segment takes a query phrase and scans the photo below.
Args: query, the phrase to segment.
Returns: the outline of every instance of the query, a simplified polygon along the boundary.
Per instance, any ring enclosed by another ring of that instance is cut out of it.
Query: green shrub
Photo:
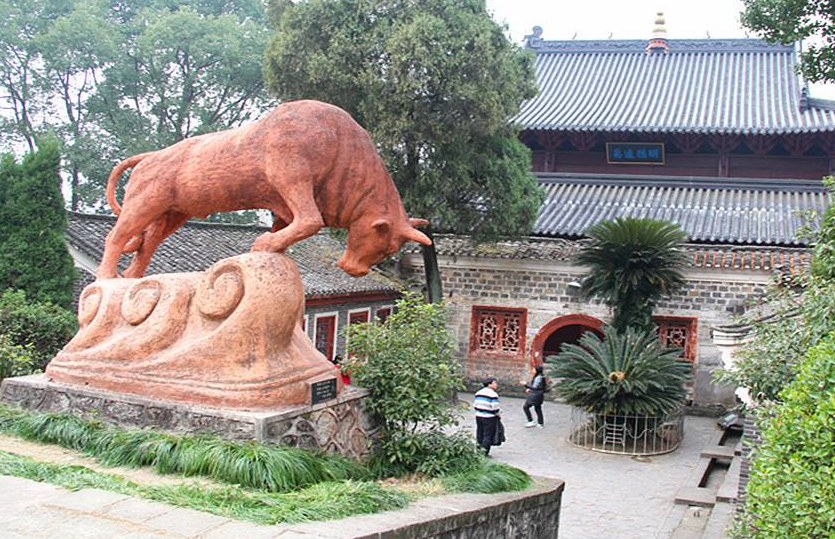
[[[7,377],[18,376],[30,374],[38,370],[35,366],[36,362],[34,358],[35,354],[31,345],[22,346],[13,344],[8,336],[0,334],[0,381]]]
[[[581,337],[578,345],[565,344],[560,354],[554,357],[547,358],[549,375],[555,379],[554,388],[558,394],[567,404],[583,408],[594,413],[623,415],[632,414],[663,415],[673,411],[681,406],[687,394],[684,385],[691,373],[692,368],[690,364],[680,359],[680,350],[667,348],[662,345],[654,332],[645,332],[630,328],[619,334],[611,325],[603,328],[603,339],[588,331]]]
[[[458,363],[452,356],[452,344],[446,325],[446,314],[443,305],[422,302],[422,298],[414,294],[406,294],[397,304],[397,311],[388,318],[384,324],[359,324],[350,326],[348,338],[354,357],[349,364],[353,382],[369,390],[368,410],[381,418],[383,425],[377,458],[387,463],[386,467],[407,472],[437,473],[456,466],[459,459],[469,460],[469,452],[457,439],[443,440],[441,434],[426,434],[457,422],[457,412],[450,402],[454,392],[464,387]],[[429,446],[433,443],[446,449],[441,453],[434,454]]]
[[[780,394],[783,402],[768,408],[767,420],[762,421],[762,444],[757,448],[747,489],[746,517],[743,521],[741,535],[755,539],[787,539],[830,538],[835,536],[835,409],[835,333],[810,350],[799,366],[797,378]]]
[[[438,431],[412,433],[408,432],[398,432],[392,433],[381,441],[381,450],[372,457],[370,466],[377,477],[399,476],[411,473],[418,473],[433,477],[441,476],[455,472],[474,469],[480,465],[483,458],[472,437],[461,433],[448,434]]]
[[[46,365],[74,335],[77,330],[76,316],[68,310],[48,302],[38,302],[28,301],[24,292],[7,290],[0,295],[0,334],[6,335],[13,344],[22,346],[31,345],[35,369],[44,369]]]

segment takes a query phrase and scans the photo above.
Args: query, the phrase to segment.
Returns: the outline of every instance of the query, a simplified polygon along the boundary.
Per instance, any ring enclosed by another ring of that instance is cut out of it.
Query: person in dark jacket
[[[543,372],[543,365],[537,365],[533,376],[530,382],[521,381],[521,384],[525,386],[527,395],[523,410],[528,421],[525,426],[528,428],[533,427],[544,428],[544,421],[542,409],[542,405],[544,400],[544,394],[547,389],[547,382]],[[532,406],[536,412],[537,420],[533,420],[530,410]]]

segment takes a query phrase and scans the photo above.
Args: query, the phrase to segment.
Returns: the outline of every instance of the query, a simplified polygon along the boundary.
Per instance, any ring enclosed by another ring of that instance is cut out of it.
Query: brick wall
[[[511,383],[516,388],[519,380],[529,375],[528,366],[531,356],[530,346],[540,328],[555,318],[570,314],[584,314],[607,322],[610,316],[608,308],[599,302],[583,301],[577,288],[568,285],[582,280],[583,268],[558,263],[550,264],[520,260],[491,260],[442,257],[439,261],[446,300],[450,310],[450,325],[456,344],[456,355],[462,360],[468,379],[477,380],[487,375],[497,376],[504,387]],[[769,276],[748,272],[743,275],[704,272],[690,272],[685,289],[679,294],[658,304],[654,314],[662,316],[696,317],[697,321],[697,336],[693,400],[696,405],[707,407],[731,406],[734,402],[733,389],[714,385],[711,379],[712,373],[721,363],[719,352],[711,340],[710,327],[731,323],[750,301],[754,301],[765,292]],[[522,358],[473,357],[469,350],[472,306],[527,308],[526,353]],[[419,257],[410,256],[403,259],[402,270],[407,274],[424,272]]]

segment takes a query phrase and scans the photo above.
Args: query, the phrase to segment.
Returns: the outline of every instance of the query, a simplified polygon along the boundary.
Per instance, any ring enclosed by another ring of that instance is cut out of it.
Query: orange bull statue
[[[98,279],[115,278],[122,253],[137,253],[123,276],[135,278],[142,277],[156,248],[188,219],[215,213],[249,209],[269,209],[275,216],[273,231],[261,235],[252,246],[253,251],[282,252],[294,243],[315,234],[323,227],[348,228],[347,248],[337,264],[348,274],[358,277],[367,274],[370,267],[396,252],[406,240],[430,245],[428,237],[413,227],[428,224],[425,220],[408,218],[399,195],[368,134],[344,110],[315,100],[284,103],[256,122],[237,128],[187,139],[161,150],[133,156],[115,167],[108,181],[107,198],[118,218],[106,241],[103,257],[97,272]],[[116,182],[123,172],[133,166],[122,206],[116,200]]]

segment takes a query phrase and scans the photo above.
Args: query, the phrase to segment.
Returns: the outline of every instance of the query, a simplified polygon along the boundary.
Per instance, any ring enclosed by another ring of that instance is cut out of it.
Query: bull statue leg
[[[281,229],[277,228],[285,223],[283,219],[275,219],[273,227],[274,232],[267,232],[258,237],[253,244],[252,251],[282,252],[291,245],[301,240],[314,235],[324,226],[324,221],[315,201],[310,182],[290,182],[292,191],[281,194],[292,216],[291,221]]]
[[[178,212],[167,212],[146,228],[142,242],[130,265],[123,273],[124,277],[129,278],[139,278],[143,277],[150,262],[153,254],[159,245],[169,236],[179,228],[189,219],[189,215]]]
[[[133,206],[127,206],[122,207],[122,211],[113,228],[107,235],[104,251],[101,262],[96,273],[97,279],[118,278],[118,265],[122,254],[129,240],[143,231],[148,225],[157,220],[161,212],[155,212],[149,208],[144,208],[140,211],[136,211]]]

